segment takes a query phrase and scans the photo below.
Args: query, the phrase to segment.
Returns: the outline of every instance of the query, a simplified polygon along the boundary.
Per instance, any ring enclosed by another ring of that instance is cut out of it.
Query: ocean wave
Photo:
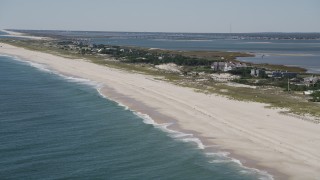
[[[179,140],[185,142],[190,142],[196,144],[198,149],[204,149],[206,148],[199,138],[194,137],[194,135],[181,132],[170,129],[169,130],[169,126],[173,125],[175,123],[165,123],[159,124],[161,123],[156,123],[149,115],[129,109],[129,107],[121,103],[117,102],[116,102],[119,106],[124,107],[125,110],[129,110],[142,119],[145,124],[148,124],[153,126],[158,129],[159,129],[164,132],[168,133],[169,136],[177,140]],[[109,100],[112,99],[108,97],[104,94],[103,94],[101,90],[103,88],[98,88],[97,90],[102,97],[107,99]]]
[[[46,66],[42,64],[33,62],[28,60],[22,59],[21,58],[17,56],[6,55],[2,55],[0,56],[10,57],[12,59],[28,65],[37,69],[41,71],[49,73],[53,73],[57,74],[59,73],[52,71],[54,70],[51,70]]]
[[[120,103],[115,101],[119,106],[123,107],[127,110],[129,110],[142,119],[145,124],[151,125],[156,128],[166,133],[172,138],[177,140],[180,141],[188,143],[193,143],[197,145],[197,148],[203,150],[212,146],[205,146],[200,139],[194,136],[193,134],[189,133],[184,133],[179,131],[173,130],[169,128],[171,126],[175,124],[173,123],[158,123],[153,120],[148,114],[146,114],[129,109],[129,107]],[[260,176],[259,179],[264,180],[273,180],[273,176],[264,171],[259,170],[254,168],[250,168],[243,165],[240,160],[233,158],[229,157],[230,153],[228,152],[222,151],[224,152],[220,151],[219,152],[215,152],[205,153],[205,155],[209,158],[208,162],[211,163],[233,163],[241,169],[240,171],[244,173],[245,172],[248,174],[255,174],[259,176]],[[99,94],[103,97],[109,100],[111,99],[101,92],[101,89],[98,89]]]
[[[143,122],[146,124],[153,125],[154,127],[159,129],[169,134],[169,136],[177,140],[188,143],[195,143],[197,146],[197,148],[203,150],[210,146],[205,146],[200,139],[196,137],[192,134],[185,133],[178,131],[173,130],[169,128],[170,126],[174,124],[175,123],[164,123],[160,124],[155,122],[149,115],[141,113],[141,112],[132,111],[134,114],[143,119]],[[273,180],[273,176],[268,173],[269,172],[259,170],[254,168],[250,168],[243,165],[240,160],[233,158],[229,157],[230,153],[229,152],[221,151],[217,151],[219,152],[215,152],[205,153],[205,154],[209,159],[209,163],[233,163],[242,169],[240,171],[243,173],[250,174],[255,174],[260,176],[259,179],[264,180]],[[213,159],[210,158],[215,158]]]
[[[111,98],[110,98],[104,94],[103,95],[102,90],[103,86],[99,86],[101,87],[96,88],[98,93],[99,93],[100,96],[108,100],[111,100]],[[118,106],[122,107],[126,110],[130,110],[129,107],[121,103],[114,101],[112,102],[116,102],[118,105]]]
[[[259,179],[264,180],[272,180],[274,179],[273,176],[268,173],[268,172],[254,168],[250,168],[243,165],[240,160],[233,158],[229,156],[230,154],[229,152],[221,151],[217,152],[212,152],[206,153],[206,155],[209,159],[209,163],[216,163],[229,164],[233,164],[241,168],[239,171],[242,174],[247,174],[258,175],[260,176]]]
[[[99,89],[102,87],[102,84],[88,79],[71,76],[65,75],[54,70],[43,64],[19,58],[18,56],[2,55],[1,53],[1,56],[9,57],[15,60],[28,65],[37,69],[43,72],[44,72],[57,75],[60,77],[61,77],[69,82],[71,82],[86,85]]]
[[[185,133],[168,128],[175,123],[156,123],[149,115],[134,111],[129,109],[129,107],[123,104],[116,102],[119,106],[124,107],[125,110],[129,110],[142,119],[145,124],[151,125],[167,133],[172,138],[183,142],[196,144],[198,149],[204,150],[205,148],[210,147],[204,145],[201,140],[190,133]],[[94,87],[101,96],[102,97],[111,100],[106,95],[102,93],[103,84],[93,81],[88,79],[69,76],[59,73],[49,68],[45,65],[25,60],[20,59],[19,57],[9,56],[21,62],[24,62],[44,72],[48,73],[52,73],[57,75],[70,82],[82,84]],[[259,169],[250,168],[243,166],[239,160],[229,157],[230,153],[228,152],[209,152],[211,153],[206,153],[207,157],[215,158],[208,161],[211,163],[235,163],[245,169],[240,170],[242,171],[249,170],[254,172],[262,176],[261,180],[268,179],[273,179],[273,177],[266,172],[258,170]]]
[[[37,63],[35,63],[30,61],[26,61],[29,65],[38,69],[38,70],[50,73],[54,73],[57,74],[55,72],[49,69],[44,65]]]
[[[133,110],[133,113],[142,118],[144,123],[147,124],[153,125],[154,127],[159,129],[169,134],[169,136],[177,140],[183,141],[184,142],[188,142],[195,143],[199,149],[205,149],[205,147],[204,145],[199,138],[194,137],[194,135],[192,134],[188,134],[167,128],[175,123],[166,123],[160,124],[155,122],[149,115],[138,112],[134,112]]]
[[[169,134],[169,136],[177,140],[178,140],[189,143],[193,143],[197,144],[197,147],[202,150],[206,148],[206,146],[202,143],[200,139],[193,136],[195,135],[191,134],[188,134],[181,132],[169,129],[168,127],[174,124],[172,123],[166,123],[160,124],[155,122],[149,115],[138,112],[133,111],[136,115],[142,118],[144,123],[147,124],[153,125],[154,127],[159,129]],[[243,165],[240,160],[233,158],[229,157],[230,153],[228,152],[224,152],[218,151],[220,152],[215,152],[205,153],[207,157],[211,158],[215,158],[210,160],[209,159],[209,163],[233,163],[241,168],[241,173],[251,174],[255,174],[259,176],[260,176],[259,179],[264,180],[274,180],[273,176],[268,173],[268,172],[260,170],[254,168],[250,168]]]
[[[86,85],[93,87],[97,89],[99,89],[103,87],[103,85],[102,84],[88,79],[75,77],[71,76],[66,76],[62,74],[59,74],[59,76],[63,77],[63,78],[69,82],[70,82]]]

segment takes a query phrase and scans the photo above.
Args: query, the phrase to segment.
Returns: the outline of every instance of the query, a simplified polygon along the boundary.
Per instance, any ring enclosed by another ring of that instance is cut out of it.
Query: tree
[[[320,102],[320,91],[316,91],[310,95],[313,97],[312,101],[315,102]]]

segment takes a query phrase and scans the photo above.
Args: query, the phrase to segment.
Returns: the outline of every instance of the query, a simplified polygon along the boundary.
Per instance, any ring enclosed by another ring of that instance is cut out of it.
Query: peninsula
[[[156,66],[145,64],[119,63],[109,56],[103,56],[96,54],[85,54],[86,50],[81,54],[74,54],[70,51],[50,46],[50,42],[37,40],[29,41],[16,41],[4,40],[0,45],[0,54],[19,57],[23,60],[39,63],[50,69],[69,76],[80,77],[102,84],[101,93],[108,98],[125,105],[135,111],[149,116],[158,123],[173,123],[169,128],[189,133],[200,139],[204,145],[200,147],[207,153],[213,150],[229,151],[231,157],[238,159],[246,166],[268,172],[276,179],[316,179],[320,177],[320,157],[319,153],[320,143],[318,136],[320,132],[318,115],[319,105],[301,98],[292,99],[292,95],[282,90],[276,90],[264,87],[252,88],[252,84],[246,85],[229,82],[205,81],[206,74],[201,75],[204,70],[194,71],[188,71],[181,77],[181,70],[175,66],[161,65]],[[307,111],[300,106],[291,105],[287,106],[283,105],[281,99],[285,102],[301,102],[305,108],[311,109],[307,113],[315,116],[297,115]],[[279,101],[267,103],[267,99],[272,101],[279,97]],[[274,108],[265,108],[271,104]],[[287,108],[289,109],[280,109],[279,107]]]

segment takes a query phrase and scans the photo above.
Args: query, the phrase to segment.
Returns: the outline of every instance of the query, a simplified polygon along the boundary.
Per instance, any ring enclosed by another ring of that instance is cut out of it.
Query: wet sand
[[[0,43],[0,54],[4,54],[16,56],[27,60],[45,65],[51,69],[64,74],[88,79],[100,83],[105,86],[99,91],[109,98],[125,105],[136,111],[147,114],[151,117],[158,123],[175,123],[170,128],[185,132],[194,134],[194,137],[201,139],[204,145],[204,151],[210,151],[211,146],[232,152],[231,156],[241,160],[247,166],[270,172],[277,179],[319,179],[320,175],[320,140],[319,136],[320,132],[320,125],[298,119],[300,118],[279,114],[280,110],[265,108],[266,104],[250,102],[243,102],[231,100],[227,98],[212,94],[208,95],[196,92],[190,88],[181,87],[159,80],[157,80],[150,76],[123,71],[102,66],[82,60],[69,59],[40,52],[36,52]]]

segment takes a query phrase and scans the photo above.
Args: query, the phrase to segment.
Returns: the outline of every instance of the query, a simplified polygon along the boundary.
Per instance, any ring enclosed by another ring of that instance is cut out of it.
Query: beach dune
[[[294,117],[280,114],[279,110],[266,108],[266,104],[236,101],[216,95],[199,93],[190,88],[180,87],[154,78],[150,76],[105,67],[82,60],[69,59],[40,52],[36,52],[1,43],[0,54],[10,55],[45,65],[51,69],[70,76],[85,78],[102,84],[103,88],[99,91],[108,98],[123,104],[136,111],[147,114],[159,123],[175,123],[170,128],[185,132],[192,133],[197,137],[201,139],[205,146],[204,151],[212,149],[231,152],[231,156],[240,160],[246,166],[266,171],[272,174],[275,179],[320,179],[320,125]]]

